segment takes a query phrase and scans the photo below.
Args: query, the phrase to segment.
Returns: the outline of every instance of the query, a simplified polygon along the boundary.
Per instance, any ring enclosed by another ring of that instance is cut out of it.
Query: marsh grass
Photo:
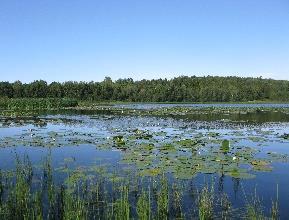
[[[208,220],[213,219],[214,207],[214,193],[213,184],[210,188],[207,184],[200,192],[198,197],[199,219],[202,220]]]
[[[228,196],[225,194],[224,193],[221,197],[220,201],[221,205],[221,218],[224,220],[230,219],[231,215],[230,217],[231,211],[231,206],[232,206],[230,201],[229,200]]]
[[[279,217],[279,186],[277,183],[276,190],[276,199],[274,199],[272,200],[271,213],[271,218],[272,220],[276,220],[279,219],[280,215]]]
[[[264,213],[264,208],[262,205],[262,203],[256,192],[256,189],[254,194],[251,198],[250,201],[247,205],[247,218],[251,220],[260,220],[267,219],[276,220],[280,219],[279,210],[278,188],[278,184],[277,186],[277,195],[276,199],[272,199],[272,203],[270,211],[270,215],[268,218]]]
[[[75,195],[71,193],[63,187],[62,186],[60,196],[61,194],[61,206],[62,204],[61,217],[62,215],[63,219],[72,220],[77,220],[86,219],[87,217],[87,209],[84,202],[79,195]]]
[[[42,176],[37,183],[36,187],[32,180],[37,176],[35,171],[28,157],[21,159],[17,156],[16,165],[14,172],[9,173],[5,171],[0,171],[0,219],[30,219],[34,220],[49,219],[58,219],[69,220],[76,219],[80,220],[85,219],[107,219],[118,220],[139,219],[143,220],[160,219],[185,219],[198,218],[202,220],[207,220],[216,218],[227,219],[231,219],[231,204],[227,195],[221,195],[220,202],[216,198],[220,196],[214,190],[213,184],[204,186],[197,194],[197,202],[192,202],[198,211],[197,216],[189,214],[187,210],[183,207],[184,202],[183,197],[184,186],[180,184],[174,183],[170,185],[167,177],[165,174],[145,180],[149,182],[138,182],[134,180],[131,181],[113,178],[111,181],[104,175],[97,176],[90,182],[87,178],[83,179],[82,176],[72,184],[60,185],[55,184],[53,174],[54,171],[51,165],[51,157],[48,157],[43,164]],[[249,200],[246,206],[246,218],[256,220],[265,218],[261,202],[256,192]],[[279,214],[278,209],[279,205],[278,198],[272,202],[271,214],[270,218],[274,220],[279,218]],[[221,209],[221,214],[216,210]],[[216,208],[217,204],[221,206]]]
[[[2,181],[3,181],[2,171],[0,168],[0,205],[1,207],[3,194],[4,188],[4,186]]]
[[[265,216],[263,212],[263,209],[260,198],[258,197],[256,189],[253,195],[247,202],[246,207],[247,219],[254,220],[261,220],[265,219]]]
[[[162,219],[168,219],[169,209],[169,195],[168,182],[165,176],[166,175],[163,175],[160,181],[160,189],[158,193],[157,194],[157,219],[161,220]]]
[[[151,204],[150,191],[150,187],[148,191],[149,192],[143,191],[142,191],[138,199],[137,204],[137,215],[140,220],[150,220],[151,218],[152,213],[151,212]]]
[[[182,211],[182,191],[183,189],[176,184],[173,184],[172,189],[173,190],[172,195],[172,203],[174,216],[173,217],[177,219],[184,219],[185,217]]]
[[[279,219],[279,208],[278,201],[272,201],[271,214],[271,218],[272,220],[276,220]]]
[[[130,210],[129,195],[129,188],[126,186],[122,186],[120,190],[120,198],[116,200],[114,207],[114,213],[113,213],[116,219],[122,220],[126,220],[130,219]]]
[[[10,99],[0,99],[0,108],[8,110],[18,111],[21,110],[30,110],[51,109],[57,109],[69,107],[75,107],[79,104],[78,103],[75,99],[62,98],[64,99],[58,98],[12,98]]]

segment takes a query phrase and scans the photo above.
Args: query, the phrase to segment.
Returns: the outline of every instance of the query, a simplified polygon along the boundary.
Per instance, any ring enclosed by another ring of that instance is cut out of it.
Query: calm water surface
[[[280,212],[282,219],[289,219],[289,165],[287,155],[289,155],[289,141],[283,135],[289,133],[289,125],[286,120],[282,121],[273,119],[266,122],[259,123],[223,121],[203,118],[199,121],[195,118],[184,118],[180,119],[168,118],[126,116],[84,115],[63,115],[45,115],[41,117],[41,122],[33,120],[26,120],[16,121],[12,119],[1,119],[0,126],[0,170],[11,170],[15,168],[15,159],[16,155],[22,158],[26,154],[36,168],[50,155],[55,174],[60,185],[67,175],[59,171],[64,165],[74,170],[80,167],[105,166],[109,172],[115,172],[122,176],[126,176],[128,170],[145,177],[150,175],[152,170],[162,170],[170,179],[170,185],[174,182],[182,182],[197,189],[208,183],[214,183],[215,191],[227,193],[235,208],[244,206],[247,198],[256,190],[264,206],[264,212],[268,213],[271,206],[272,199],[276,198],[278,187],[278,196],[280,204]],[[123,107],[144,108],[158,108],[164,105],[146,104],[136,104]],[[214,106],[229,107],[233,105],[222,104],[184,105],[188,107],[203,107]],[[219,158],[229,160],[233,165],[220,166]],[[266,166],[251,166],[257,161],[266,161]],[[228,149],[221,148],[225,140],[229,142]],[[200,164],[199,169],[192,171],[196,161]],[[288,108],[289,105],[285,104],[272,106],[277,107]],[[184,199],[188,201],[192,198],[184,192]],[[253,106],[248,104],[234,105],[235,106],[248,107]],[[149,150],[143,149],[150,144],[154,147]],[[271,104],[263,104],[259,106],[271,107]],[[243,158],[237,163],[238,158]],[[180,105],[169,105],[175,107]],[[169,165],[165,163],[169,160]]]

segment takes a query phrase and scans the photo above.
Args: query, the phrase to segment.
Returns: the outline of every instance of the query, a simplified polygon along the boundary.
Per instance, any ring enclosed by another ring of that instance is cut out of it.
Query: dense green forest
[[[38,80],[28,84],[17,81],[13,83],[7,82],[0,82],[0,97],[15,98],[71,98],[79,100],[98,101],[121,101],[144,102],[231,102],[254,101],[268,100],[273,101],[289,101],[289,81],[268,79],[256,78],[226,77],[214,77],[210,76],[204,77],[198,77],[194,76],[190,77],[185,76],[169,79],[146,80],[136,81],[132,79],[121,79],[113,81],[108,76],[101,82],[78,82],[70,81],[62,83],[56,82],[48,83],[42,80]]]

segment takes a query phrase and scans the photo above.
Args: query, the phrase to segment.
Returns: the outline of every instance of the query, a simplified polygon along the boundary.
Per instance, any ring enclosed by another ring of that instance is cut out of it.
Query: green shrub
[[[13,99],[3,98],[1,99],[0,100],[0,107],[1,109],[14,110],[27,110],[48,109],[56,109],[68,107],[74,107],[78,105],[78,101],[71,99],[50,98],[21,98]]]

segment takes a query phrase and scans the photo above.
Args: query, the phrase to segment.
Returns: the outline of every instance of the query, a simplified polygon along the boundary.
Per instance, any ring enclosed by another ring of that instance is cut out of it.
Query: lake
[[[288,104],[183,104],[130,104],[112,106],[111,108],[139,110],[151,110],[167,108],[254,108],[266,108],[266,111],[249,112],[245,114],[191,114],[156,116],[131,114],[110,114],[110,112],[68,110],[55,112],[48,112],[32,117],[0,117],[0,162],[2,189],[0,196],[3,205],[0,214],[5,217],[5,209],[9,209],[9,198],[19,194],[10,193],[17,188],[17,181],[23,177],[22,189],[26,185],[30,195],[39,191],[43,196],[40,201],[43,219],[54,218],[65,210],[73,216],[78,208],[86,211],[79,215],[90,219],[126,217],[148,219],[154,217],[159,219],[170,218],[190,219],[200,217],[203,206],[212,210],[212,218],[239,219],[249,216],[251,210],[256,209],[259,215],[270,217],[274,208],[273,204],[277,204],[278,214],[281,219],[288,219],[289,213],[289,156],[289,114],[274,109],[289,108]],[[65,201],[62,212],[55,208],[60,206],[58,201]],[[49,189],[47,182],[53,185],[53,194]],[[33,207],[32,203],[27,202],[27,207]],[[25,198],[29,195],[19,193]],[[64,190],[66,197],[61,194]],[[275,111],[268,111],[268,107]],[[25,205],[16,203],[21,207]]]

